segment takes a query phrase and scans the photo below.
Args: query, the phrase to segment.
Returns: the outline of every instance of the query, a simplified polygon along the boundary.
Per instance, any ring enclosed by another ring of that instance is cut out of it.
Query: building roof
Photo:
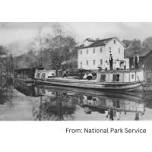
[[[113,37],[104,39],[98,40],[100,39],[96,40],[93,41],[92,39],[91,41],[93,43],[87,46],[85,46],[83,45],[79,46],[79,49],[86,48],[95,47],[100,46],[104,46],[110,41],[113,39],[116,39],[124,46],[122,42],[117,38],[116,37]],[[86,40],[90,41],[90,39],[88,40],[87,38]]]
[[[103,46],[108,42],[114,38],[108,38],[106,39],[98,40],[93,43],[88,47],[90,47]]]

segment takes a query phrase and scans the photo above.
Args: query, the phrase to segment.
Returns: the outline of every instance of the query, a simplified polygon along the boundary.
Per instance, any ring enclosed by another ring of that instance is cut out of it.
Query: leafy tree
[[[142,44],[140,40],[136,40],[136,39],[132,41],[129,46],[129,49],[136,51],[140,51],[142,47]]]
[[[19,56],[15,58],[16,67],[20,68],[24,68],[36,66],[40,66],[42,63],[42,66],[46,69],[53,69],[58,70],[62,68],[62,62],[65,61],[78,57],[75,49],[76,43],[74,38],[70,36],[68,36],[64,33],[63,28],[60,24],[56,23],[52,26],[54,34],[48,34],[44,36],[43,34],[43,37],[41,33],[42,31],[42,27],[39,31],[39,33],[38,35],[31,44],[29,48],[29,52],[26,53]]]
[[[146,38],[143,42],[143,47],[147,50],[152,50],[152,37],[150,37]]]
[[[144,52],[144,48],[141,41],[139,40],[134,39],[134,40],[131,41],[129,45],[125,50],[125,53],[127,57],[130,56],[128,57],[135,56],[137,54],[142,52],[143,50]]]
[[[45,37],[45,43],[47,47],[47,51],[43,51],[43,57],[44,65],[46,65],[45,62],[49,62],[50,67],[51,68],[58,70],[59,69],[62,67],[62,62],[65,61],[69,60],[71,58],[76,57],[76,51],[74,49],[76,45],[76,43],[73,37],[65,35],[62,28],[59,24],[55,24],[53,27],[54,31],[54,36],[50,35],[47,35],[46,39]],[[49,56],[49,61],[48,61],[47,57]],[[45,55],[46,53],[48,54],[47,56]],[[72,51],[74,50],[75,52]]]
[[[6,55],[8,53],[8,49],[6,47],[2,46],[0,46],[0,55]]]
[[[21,55],[14,58],[15,68],[25,68],[36,67],[38,64],[37,56],[35,54],[31,49],[30,51],[26,53]]]
[[[124,40],[122,41],[126,48],[130,46],[129,45],[133,42],[130,40]]]

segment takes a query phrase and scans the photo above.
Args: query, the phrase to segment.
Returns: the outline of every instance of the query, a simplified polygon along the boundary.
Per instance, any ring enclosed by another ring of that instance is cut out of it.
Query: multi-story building
[[[129,61],[128,59],[124,57],[124,49],[125,49],[123,44],[118,38],[112,37],[114,38],[110,38],[99,40],[95,40],[87,39],[85,40],[83,45],[78,49],[78,69],[96,70],[99,68],[106,69],[110,69],[111,65],[110,61],[112,61],[112,69],[122,68],[125,69],[129,69]]]

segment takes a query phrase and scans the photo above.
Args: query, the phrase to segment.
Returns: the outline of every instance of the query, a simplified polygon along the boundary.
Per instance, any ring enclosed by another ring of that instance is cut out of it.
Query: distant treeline
[[[130,40],[124,40],[122,41],[124,44],[126,48],[125,52],[127,56],[133,56],[135,54],[142,54],[140,55],[144,54],[143,55],[152,50],[152,37],[149,37],[147,38],[142,41],[138,39]]]

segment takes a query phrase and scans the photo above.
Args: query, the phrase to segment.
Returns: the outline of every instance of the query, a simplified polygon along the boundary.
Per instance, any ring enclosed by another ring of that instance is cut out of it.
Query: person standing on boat
[[[87,79],[87,75],[88,76],[86,72],[83,77],[83,79]]]
[[[111,52],[110,55],[109,61],[110,65],[110,70],[113,70],[113,58]]]
[[[63,73],[63,78],[66,78],[68,76],[68,72],[65,70]]]

